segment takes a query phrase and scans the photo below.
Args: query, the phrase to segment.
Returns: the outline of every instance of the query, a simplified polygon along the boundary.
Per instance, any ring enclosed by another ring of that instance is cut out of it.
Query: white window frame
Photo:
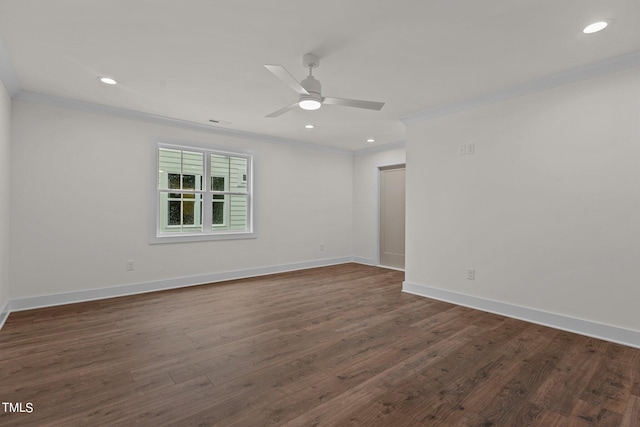
[[[151,171],[153,175],[152,181],[152,199],[150,239],[150,244],[221,240],[250,239],[257,237],[254,227],[254,193],[253,180],[254,154],[249,151],[234,151],[213,147],[208,145],[193,143],[155,142],[151,144],[153,153],[151,157],[153,161]],[[159,167],[159,154],[161,148],[179,150],[184,150],[203,153],[204,163],[203,190],[197,192],[203,194],[202,209],[202,232],[161,232],[160,208],[160,196],[161,190],[158,185]],[[217,155],[238,157],[247,159],[247,169],[246,192],[240,194],[247,197],[247,230],[219,230],[220,226],[212,225],[213,201],[214,193],[211,188],[211,168],[210,163],[212,154]]]

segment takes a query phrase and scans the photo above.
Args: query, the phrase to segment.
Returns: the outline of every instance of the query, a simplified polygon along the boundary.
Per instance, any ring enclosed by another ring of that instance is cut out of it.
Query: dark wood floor
[[[32,402],[33,413],[4,413],[0,406],[0,425],[48,425],[251,426],[274,425],[309,426],[592,426],[640,426],[640,350],[402,293],[403,273],[355,264],[342,265],[163,292],[13,313],[0,333],[0,399],[4,402]]]

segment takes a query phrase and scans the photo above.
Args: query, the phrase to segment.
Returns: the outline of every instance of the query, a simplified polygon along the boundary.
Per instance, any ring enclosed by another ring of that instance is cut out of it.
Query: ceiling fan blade
[[[300,95],[309,95],[308,91],[297,81],[295,79],[284,67],[277,65],[264,65],[267,69],[284,82]]]
[[[278,110],[264,117],[277,117],[292,109],[297,106],[298,106],[298,102],[296,102],[292,104]]]
[[[338,98],[326,97],[322,99],[324,104],[336,105],[352,107],[368,109],[375,110],[379,110],[386,104],[383,102],[379,102],[359,100],[348,99]]]

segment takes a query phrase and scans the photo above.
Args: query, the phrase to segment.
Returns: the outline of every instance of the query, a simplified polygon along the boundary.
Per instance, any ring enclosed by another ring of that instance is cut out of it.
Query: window
[[[251,181],[252,155],[224,152],[200,148],[159,144],[156,149],[157,153],[156,226],[151,239],[152,243],[176,241],[211,240],[229,238],[242,238],[253,237],[251,206],[252,207]]]
[[[196,226],[196,217],[195,213],[196,205],[196,199],[193,194],[175,193],[168,193],[167,205],[168,209],[167,230],[171,226]],[[194,190],[197,175],[182,175],[174,173],[168,173],[168,184],[169,188],[175,190],[183,189]],[[197,217],[201,217],[201,213]]]

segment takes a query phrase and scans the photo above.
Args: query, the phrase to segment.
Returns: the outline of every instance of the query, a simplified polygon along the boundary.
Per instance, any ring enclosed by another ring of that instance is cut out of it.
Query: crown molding
[[[21,91],[14,96],[14,100],[53,106],[99,114],[132,120],[174,127],[200,131],[221,135],[263,142],[277,143],[310,150],[349,156],[353,155],[352,151],[348,150],[284,138],[238,130],[226,129],[180,119],[110,106],[27,91]]]
[[[126,119],[168,126],[190,130],[202,131],[215,134],[263,142],[277,143],[310,150],[347,156],[365,155],[405,147],[404,140],[356,150],[350,150],[333,147],[245,131],[223,128],[175,118],[116,107],[34,92],[21,90],[11,97],[18,101],[40,104],[76,110]]]
[[[358,156],[372,154],[380,152],[388,151],[393,149],[406,148],[406,141],[402,140],[401,141],[397,141],[376,146],[368,147],[362,149],[356,150],[353,153],[354,156]]]
[[[280,144],[316,151],[348,156],[364,155],[404,147],[405,141],[398,141],[374,147],[367,147],[356,151],[245,131],[223,128],[175,118],[99,104],[22,90],[18,77],[7,53],[4,43],[0,40],[0,78],[12,98],[21,101],[55,106],[168,126],[201,131],[227,136]],[[437,106],[429,109],[399,117],[399,121],[406,125],[436,118],[529,94],[640,66],[640,50],[590,64],[517,85],[512,86],[454,103]]]
[[[268,135],[232,129],[225,129],[213,126],[170,117],[82,101],[23,90],[2,39],[0,37],[0,78],[11,98],[21,101],[60,107],[106,115],[120,118],[200,131],[221,135],[265,142],[277,143],[310,150],[349,156],[353,156],[353,152],[349,150],[305,142],[297,140],[276,137]]]
[[[349,156],[353,156],[353,151],[344,149],[262,134],[238,130],[220,128],[215,126],[159,115],[66,98],[23,90],[2,39],[0,37],[0,78],[11,98],[20,101],[60,107],[133,120],[192,130],[202,131],[215,134],[264,142],[268,142],[328,153]]]
[[[425,121],[463,111],[533,93],[573,83],[640,66],[640,50],[631,53],[604,60],[517,85],[512,86],[458,102],[438,106],[419,112],[406,115],[399,118],[405,125],[418,122]]]
[[[22,89],[18,78],[12,63],[11,62],[4,44],[0,37],[0,79],[6,88],[9,94],[12,98],[21,92]]]

